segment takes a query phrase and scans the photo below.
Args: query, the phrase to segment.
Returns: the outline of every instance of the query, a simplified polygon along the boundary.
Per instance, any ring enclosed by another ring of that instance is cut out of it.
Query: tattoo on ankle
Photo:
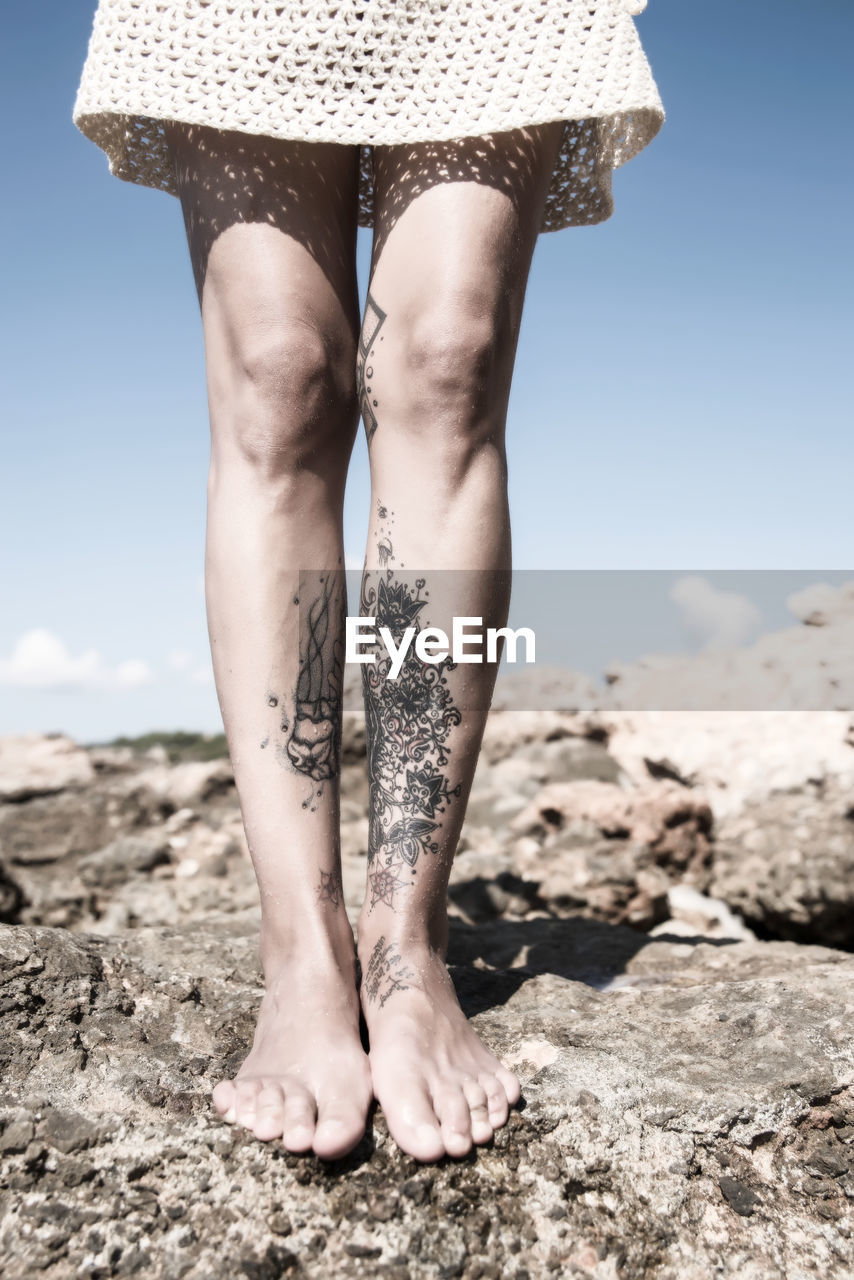
[[[447,740],[453,727],[461,723],[462,716],[451,695],[446,675],[457,666],[449,658],[430,664],[417,656],[413,645],[396,680],[387,680],[390,662],[387,651],[377,652],[377,662],[362,666],[369,780],[369,863],[370,911],[380,902],[394,910],[400,893],[411,887],[421,853],[438,854],[441,819],[451,799],[461,794],[461,783],[451,788],[445,769],[449,761]],[[398,643],[406,627],[416,624],[428,601],[423,577],[416,580],[413,589],[388,568],[373,587],[369,571],[363,574],[360,605],[361,615],[376,616],[378,627],[387,626]]]
[[[340,867],[334,867],[331,872],[319,871],[319,883],[317,889],[318,902],[328,902],[336,911],[343,898],[343,887]]]
[[[364,981],[364,989],[369,1003],[374,1004],[378,1002],[381,1008],[394,992],[409,989],[408,981],[414,979],[414,974],[405,964],[399,952],[393,943],[387,944],[385,937],[381,936],[375,944],[368,962],[367,972]]]
[[[295,692],[289,700],[271,691],[266,694],[266,706],[277,712],[279,737],[275,752],[280,763],[312,781],[311,792],[303,802],[303,808],[315,810],[325,785],[339,774],[342,719],[342,686],[346,584],[343,569],[333,571],[309,572],[301,575],[300,592],[293,597],[293,606],[301,610],[299,630],[299,668]],[[287,707],[288,700],[294,709],[290,716]],[[269,737],[260,746],[266,747]]]
[[[374,372],[371,361],[375,354],[375,342],[385,340],[377,335],[386,318],[386,313],[379,307],[368,290],[364,316],[359,337],[359,344],[357,366],[357,377],[358,395],[361,412],[365,426],[367,442],[369,446],[378,425],[375,410],[378,406],[378,402],[374,395],[371,384]]]

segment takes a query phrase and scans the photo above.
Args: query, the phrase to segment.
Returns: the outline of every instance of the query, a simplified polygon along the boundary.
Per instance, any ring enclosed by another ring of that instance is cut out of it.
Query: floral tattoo
[[[319,882],[317,890],[317,897],[319,902],[327,902],[336,910],[343,898],[343,888],[340,865],[327,872],[320,869],[319,876]]]
[[[369,779],[369,865],[370,911],[380,903],[395,910],[400,894],[411,888],[421,854],[438,854],[440,821],[451,799],[461,794],[461,783],[452,788],[444,771],[449,762],[447,740],[453,727],[461,723],[461,712],[453,701],[447,676],[456,666],[449,658],[430,664],[417,656],[413,645],[396,680],[387,679],[391,659],[384,650],[376,654],[377,662],[362,666]],[[398,644],[406,628],[417,623],[428,601],[423,577],[416,580],[413,588],[388,568],[373,585],[374,575],[367,571],[363,574],[360,607],[363,616],[375,616],[377,629],[386,625]]]

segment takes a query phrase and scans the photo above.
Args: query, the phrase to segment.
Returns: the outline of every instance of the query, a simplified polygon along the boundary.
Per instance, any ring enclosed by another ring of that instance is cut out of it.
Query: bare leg
[[[359,1038],[353,935],[341,900],[338,769],[343,556],[341,513],[346,473],[358,420],[354,378],[358,313],[355,266],[356,152],[352,148],[276,142],[235,133],[175,126],[171,138],[203,323],[212,439],[206,553],[206,599],[215,678],[262,906],[261,953],[266,988],[252,1050],[235,1078],[217,1085],[213,1099],[220,1113],[264,1139],[282,1138],[287,1148],[334,1158],[352,1148],[362,1135],[371,1096],[369,1068]],[[310,580],[300,579],[300,570],[317,570]]]
[[[560,124],[456,143],[377,149],[375,167],[378,219],[367,308],[362,327],[360,389],[371,458],[372,512],[361,606],[398,636],[406,625],[440,627],[450,634],[452,615],[483,617],[485,626],[504,626],[509,598],[510,536],[504,437],[507,404],[527,278],[560,132]],[[369,1030],[373,1086],[394,1138],[405,1151],[422,1160],[464,1155],[473,1143],[488,1142],[520,1095],[518,1081],[483,1044],[464,1018],[444,963],[447,935],[447,883],[484,728],[495,666],[431,664],[413,656],[394,682],[381,665],[364,667],[371,799],[368,891],[359,924],[359,953],[364,972],[362,1003]]]

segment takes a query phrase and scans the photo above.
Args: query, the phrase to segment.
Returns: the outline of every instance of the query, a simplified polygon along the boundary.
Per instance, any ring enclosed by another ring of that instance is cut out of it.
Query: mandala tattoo
[[[359,343],[357,367],[357,380],[359,403],[365,426],[367,441],[369,446],[379,422],[374,411],[378,406],[378,401],[374,397],[370,383],[374,373],[373,366],[369,363],[375,353],[375,342],[385,340],[377,335],[386,318],[386,314],[376,303],[369,291],[367,295],[365,313],[359,337]]]
[[[319,884],[317,890],[317,897],[319,902],[328,902],[336,910],[343,898],[343,887],[340,867],[334,867],[331,872],[319,871]]]
[[[393,992],[409,989],[408,983],[415,978],[410,968],[406,967],[401,956],[393,943],[387,944],[385,937],[381,936],[375,944],[370,957],[364,981],[364,988],[369,1004],[378,1003],[382,1008]]]
[[[447,741],[452,729],[463,719],[448,686],[448,673],[457,667],[449,658],[431,664],[418,657],[412,645],[396,680],[387,679],[391,660],[384,646],[376,648],[376,663],[362,666],[369,779],[369,815],[368,878],[371,898],[369,911],[379,903],[395,910],[400,894],[412,887],[419,856],[440,852],[438,834],[449,801],[461,795],[461,783],[451,788],[445,770],[449,760]],[[414,589],[387,569],[373,587],[369,571],[363,574],[360,607],[362,616],[376,616],[376,627],[387,626],[398,645],[406,628],[418,623],[428,601],[423,577],[415,580]]]
[[[313,782],[310,796],[303,803],[303,808],[315,809],[323,793],[323,785],[337,776],[339,771],[342,718],[342,685],[346,584],[342,570],[304,574],[300,592],[292,600],[297,608],[303,600],[299,631],[299,669],[291,717],[278,694],[267,692],[267,706],[278,711],[280,740],[275,751],[279,761]]]

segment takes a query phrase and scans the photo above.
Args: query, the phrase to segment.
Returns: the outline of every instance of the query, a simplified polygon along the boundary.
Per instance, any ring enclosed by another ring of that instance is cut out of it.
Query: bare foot
[[[252,1048],[234,1080],[222,1081],[213,1090],[214,1105],[225,1121],[247,1127],[257,1138],[267,1141],[281,1138],[286,1149],[297,1154],[312,1151],[323,1160],[337,1159],[351,1150],[363,1136],[372,1095],[369,1063],[360,1041],[358,996],[355,984],[355,957],[350,933],[349,949],[339,946],[336,955],[327,948],[305,945],[304,958],[265,962],[267,979]]]
[[[383,1110],[392,1137],[403,1150],[420,1161],[435,1161],[447,1154],[461,1158],[476,1144],[489,1143],[495,1130],[506,1124],[509,1109],[520,1097],[518,1078],[482,1043],[462,1013],[452,983],[438,948],[379,933],[361,929],[358,947],[363,968],[362,1005],[370,1036],[370,1061],[374,1093]]]

